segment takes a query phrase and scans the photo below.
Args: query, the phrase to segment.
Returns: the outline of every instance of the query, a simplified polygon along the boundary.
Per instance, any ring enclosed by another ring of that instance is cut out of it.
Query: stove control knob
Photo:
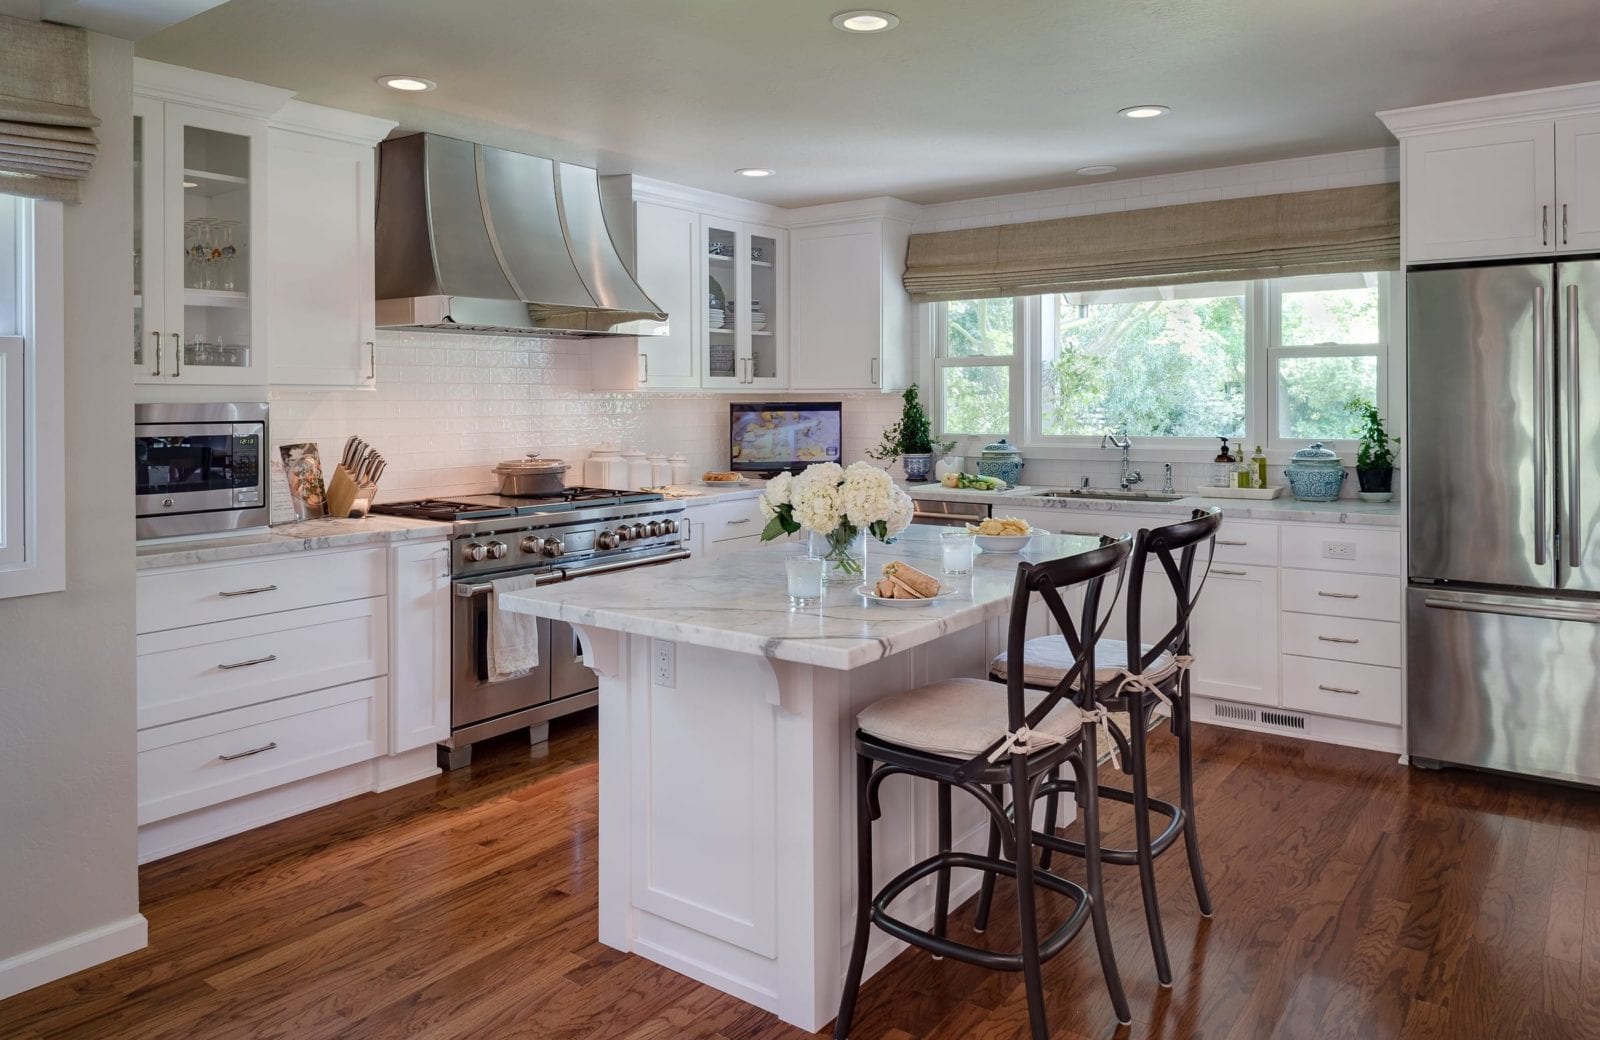
[[[632,530],[628,525],[624,524],[619,526],[614,530],[619,542],[625,542],[630,540],[633,536]]]
[[[544,539],[534,536],[524,537],[520,545],[521,551],[526,554],[533,555],[541,553],[543,548],[544,543]]]
[[[647,536],[647,530],[642,523],[635,523],[631,529],[631,537],[634,539],[640,539]]]
[[[497,540],[490,543],[487,548],[487,554],[490,559],[497,560],[504,559],[507,555],[509,550],[507,545],[503,542]]]
[[[609,550],[617,548],[620,544],[620,539],[617,533],[613,531],[608,530],[599,532],[596,541],[597,547],[602,550]]]
[[[564,552],[564,546],[560,539],[556,538],[550,538],[545,540],[543,548],[543,553],[546,557],[555,558],[562,556]]]
[[[680,530],[680,526],[677,520],[670,519],[662,522],[662,529],[664,534],[677,534]]]
[[[463,554],[465,559],[470,562],[480,562],[486,559],[488,555],[488,549],[482,544],[475,542],[470,542],[464,547]]]
[[[656,537],[664,533],[663,525],[657,521],[650,521],[646,527],[647,536]]]

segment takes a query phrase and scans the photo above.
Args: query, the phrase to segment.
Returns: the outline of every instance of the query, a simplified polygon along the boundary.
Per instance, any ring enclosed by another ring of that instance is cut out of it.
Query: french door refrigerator
[[[1460,764],[1600,786],[1600,259],[1411,269],[1408,273],[1407,519],[1409,540],[1408,627],[1408,752],[1423,764]]]

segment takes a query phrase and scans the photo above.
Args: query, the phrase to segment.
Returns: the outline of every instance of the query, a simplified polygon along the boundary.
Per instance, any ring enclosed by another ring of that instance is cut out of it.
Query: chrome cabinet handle
[[[174,361],[173,370],[171,374],[172,378],[179,378],[181,375],[181,339],[180,334],[176,333],[170,334],[174,344]]]
[[[151,333],[154,340],[155,350],[155,365],[152,375],[157,376],[161,376],[162,358],[162,350],[161,335],[158,330]]]
[[[1333,592],[1320,590],[1316,593],[1320,597],[1340,599],[1355,600],[1360,598],[1359,594]]]
[[[1579,305],[1577,285],[1568,285],[1566,291],[1567,297],[1566,320],[1567,405],[1565,409],[1567,421],[1567,450],[1568,478],[1564,492],[1567,497],[1567,522],[1563,537],[1568,546],[1568,563],[1573,568],[1580,568],[1582,560],[1582,518],[1581,501],[1580,426],[1578,412],[1580,405],[1580,367],[1578,359],[1579,335],[1578,309]]]
[[[1247,576],[1247,571],[1219,568],[1213,567],[1212,573],[1225,576]]]
[[[1360,689],[1351,689],[1323,684],[1319,684],[1318,689],[1326,692],[1349,695],[1360,695]]]
[[[1249,543],[1244,541],[1217,539],[1217,544],[1226,546],[1239,547],[1247,546]]]
[[[272,662],[277,660],[277,655],[273,654],[269,654],[262,657],[233,663],[223,663],[218,665],[218,668],[225,670],[234,670],[258,665]]]
[[[273,584],[264,586],[239,590],[226,591],[218,592],[221,597],[228,598],[258,594],[277,590],[279,587]]]
[[[277,742],[273,741],[261,746],[244,751],[230,754],[223,754],[218,756],[221,761],[231,761],[251,756],[278,748]]]
[[[369,355],[369,370],[365,380],[371,382],[375,381],[376,375],[375,350],[375,341],[366,341]]]
[[[1568,244],[1568,204],[1564,202],[1561,207],[1561,236],[1563,245]]]
[[[1317,638],[1321,641],[1340,644],[1358,644],[1360,639],[1354,638],[1334,637],[1319,635]]]
[[[1541,228],[1542,226],[1542,245],[1549,245],[1549,237],[1548,233],[1549,227],[1549,207],[1547,203],[1541,207],[1542,211]]]
[[[1547,500],[1548,466],[1546,453],[1547,421],[1546,390],[1549,375],[1548,362],[1545,294],[1543,286],[1534,286],[1534,429],[1535,433],[1534,468],[1535,487],[1534,502],[1535,544],[1535,564],[1541,566],[1546,563],[1547,533],[1549,525],[1549,504]]]
[[[871,372],[870,381],[871,385],[875,386],[879,385],[879,358],[875,356],[871,360]]]
[[[731,526],[747,524],[751,522],[751,518],[745,517],[746,518],[734,519],[725,521],[725,526]]]
[[[639,355],[642,365],[642,375],[640,379],[640,384],[647,384],[649,381],[649,358],[648,354],[641,352]]]

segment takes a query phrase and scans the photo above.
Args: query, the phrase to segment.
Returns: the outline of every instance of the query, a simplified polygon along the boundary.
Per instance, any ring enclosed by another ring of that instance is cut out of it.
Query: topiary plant
[[[920,400],[918,384],[912,383],[903,393],[903,408],[901,418],[885,429],[882,441],[877,449],[869,451],[868,455],[881,460],[890,460],[903,455],[933,454],[936,450],[947,451],[953,446],[953,442],[935,443],[932,438],[931,423]]]
[[[1400,439],[1389,435],[1376,405],[1371,401],[1357,396],[1347,403],[1347,408],[1358,415],[1361,426],[1357,463],[1357,470],[1393,470],[1395,455],[1392,445],[1400,444]]]

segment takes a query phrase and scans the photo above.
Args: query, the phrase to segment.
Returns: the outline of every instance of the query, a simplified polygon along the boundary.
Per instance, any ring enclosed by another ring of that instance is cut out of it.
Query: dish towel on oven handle
[[[529,574],[492,580],[488,603],[487,661],[490,682],[509,680],[526,674],[538,666],[539,661],[538,618],[532,615],[500,609],[499,597],[503,594],[533,588],[537,583],[537,575]]]

